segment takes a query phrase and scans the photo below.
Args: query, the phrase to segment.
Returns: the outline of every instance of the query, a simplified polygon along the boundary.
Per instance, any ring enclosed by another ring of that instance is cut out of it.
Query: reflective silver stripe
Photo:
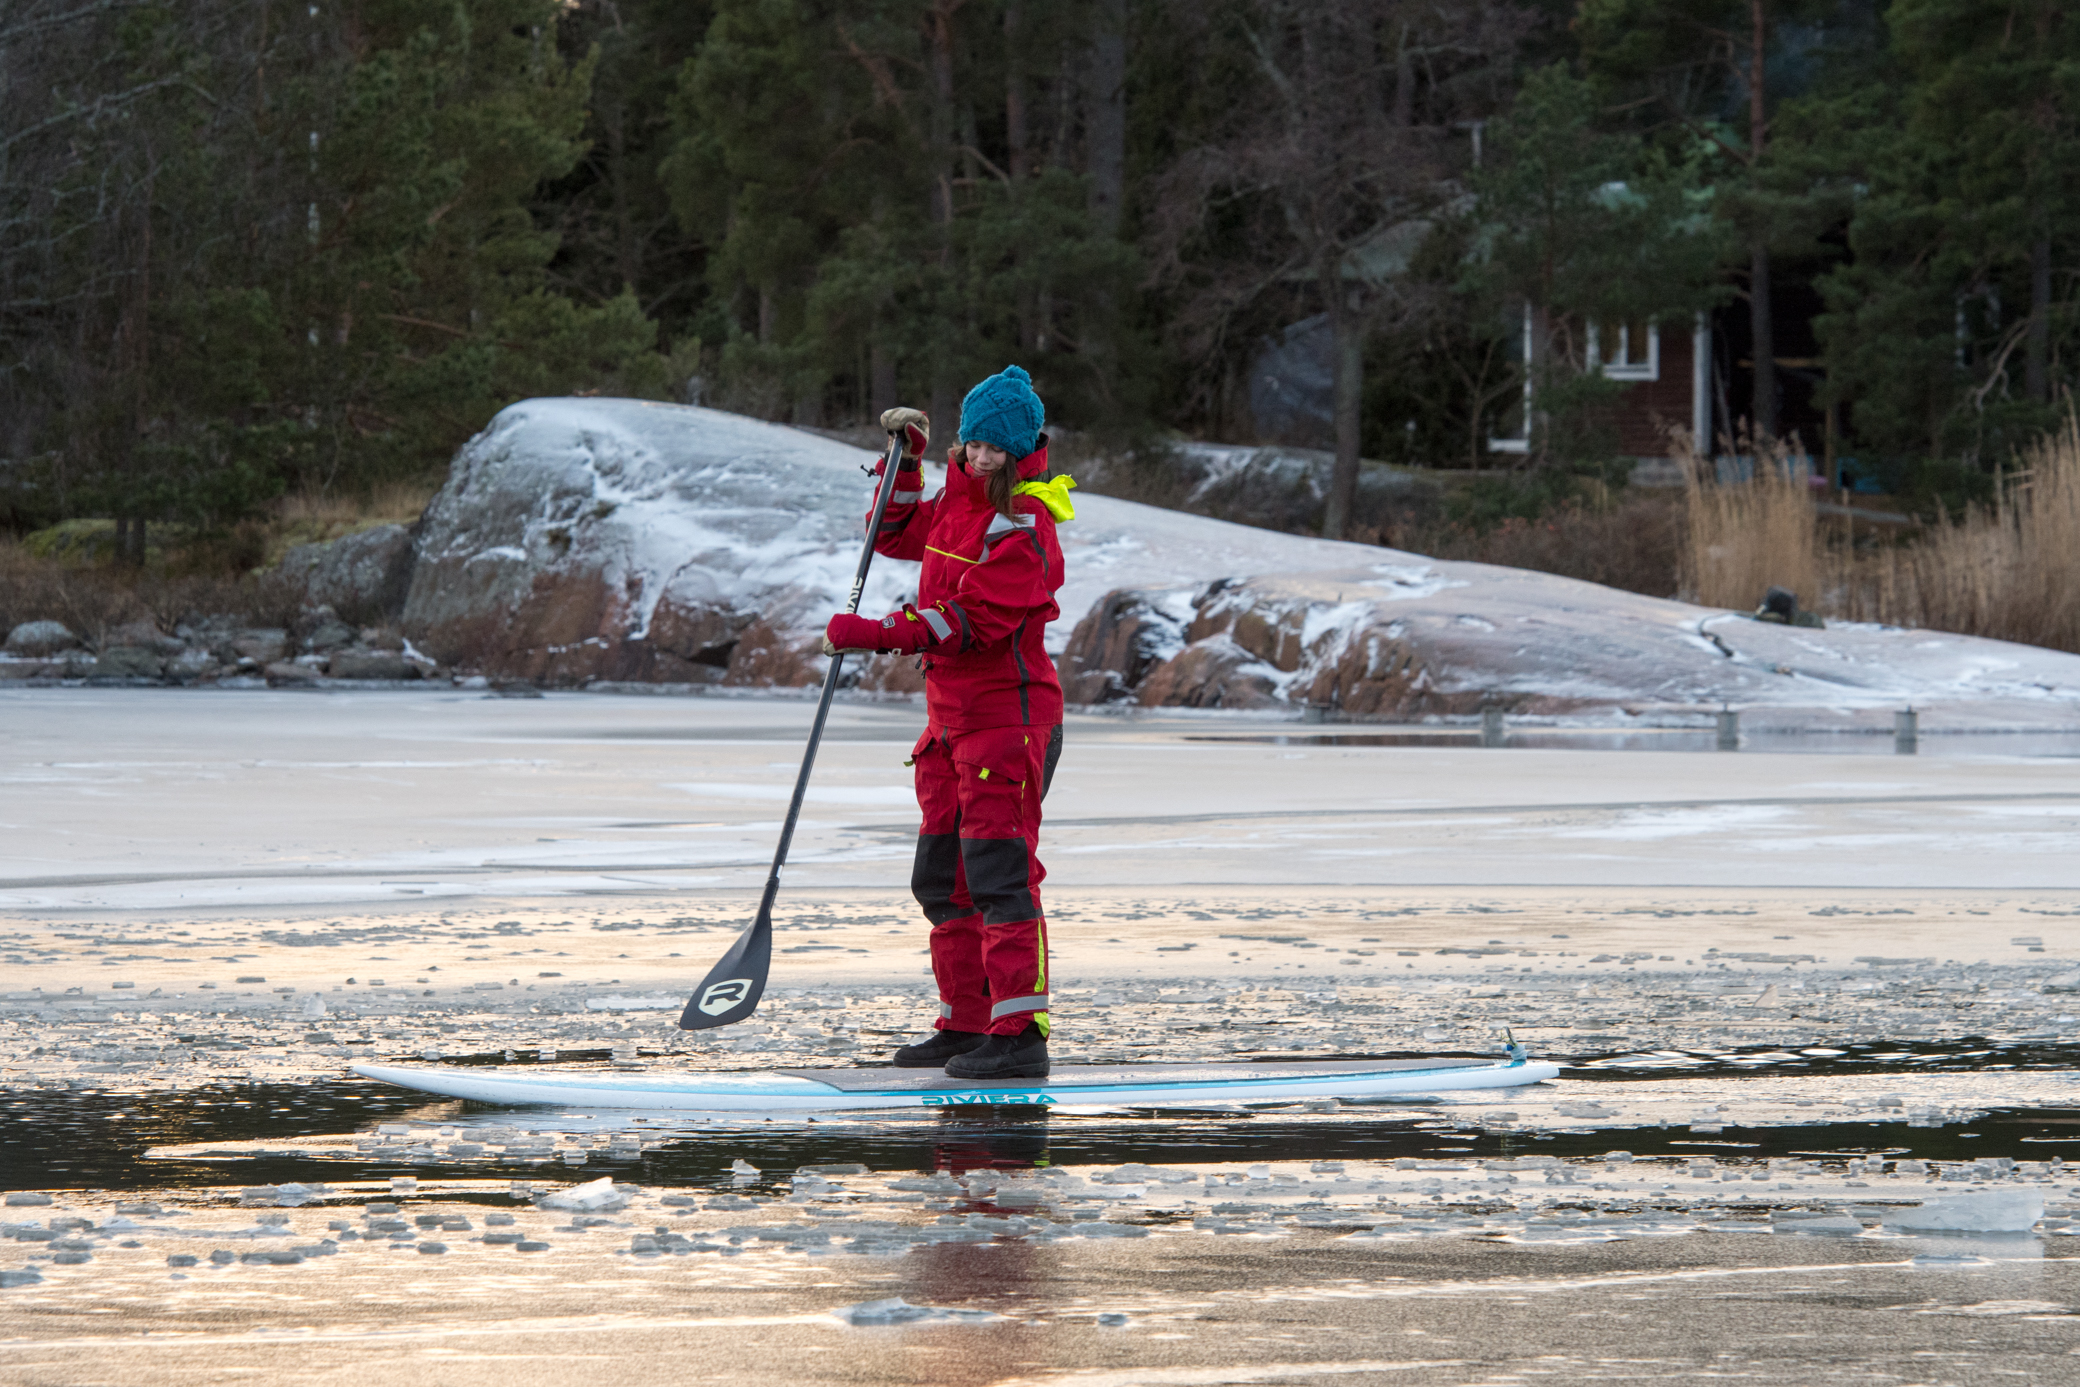
[[[921,491],[898,491],[891,494],[891,503],[896,504],[913,504],[922,500],[923,495]]]
[[[994,1005],[991,1014],[992,1022],[1015,1014],[1049,1010],[1049,998],[1047,994],[1038,994],[1032,996],[1007,1000]]]
[[[952,1019],[954,1014],[951,1005],[942,1000],[940,1014],[942,1019]]]
[[[931,629],[936,640],[942,642],[949,640],[953,634],[951,625],[936,609],[930,608],[918,609],[918,614]]]
[[[1036,523],[1035,518],[1029,515],[1017,515],[1009,518],[998,512],[993,518],[986,532],[986,537],[1010,532],[1018,528],[1032,528]]]

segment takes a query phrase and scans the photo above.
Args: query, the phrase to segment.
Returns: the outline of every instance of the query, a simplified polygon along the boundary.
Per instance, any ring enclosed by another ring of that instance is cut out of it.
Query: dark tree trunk
[[[2030,401],[2046,405],[2050,399],[2049,376],[2050,320],[2052,305],[2052,248],[2048,237],[2039,237],[2031,246],[2031,278],[2030,321],[2026,346],[2026,392]]]
[[[1774,355],[1774,340],[1770,282],[1771,262],[1768,248],[1759,236],[1751,248],[1750,298],[1750,319],[1753,342],[1753,396],[1751,404],[1751,422],[1758,441],[1776,437],[1779,420],[1779,402]]]
[[[626,109],[617,92],[610,96],[602,117],[608,139],[608,170],[615,227],[614,234],[617,265],[625,292],[633,292],[642,279],[639,252],[629,202],[629,174],[626,144]]]
[[[1005,107],[1009,175],[1015,182],[1028,176],[1029,142],[1026,102],[1022,0],[1005,0],[1003,23],[1006,46],[1006,84]]]
[[[870,400],[872,417],[877,419],[882,412],[899,404],[897,396],[896,360],[893,350],[883,342],[878,333],[870,348]],[[935,427],[941,422],[934,418]]]
[[[1086,132],[1089,205],[1095,227],[1104,236],[1117,235],[1123,196],[1126,129],[1127,0],[1097,0],[1094,9],[1094,27],[1087,88]]]
[[[1771,266],[1766,229],[1757,225],[1751,244],[1750,307],[1753,370],[1752,427],[1758,442],[1776,437],[1779,421],[1779,402],[1776,376],[1770,281]],[[1751,64],[1749,76],[1750,174],[1759,174],[1767,137],[1766,100],[1766,25],[1765,0],[1751,0]]]
[[[1334,356],[1334,406],[1335,452],[1322,529],[1324,538],[1346,539],[1354,512],[1359,468],[1364,336],[1362,316],[1349,301],[1340,283],[1332,297],[1330,314]]]
[[[956,115],[954,101],[954,40],[953,17],[963,0],[939,0],[930,13],[930,71],[932,86],[929,132],[934,183],[933,219],[938,231],[938,258],[942,270],[951,265],[951,233],[955,212],[953,187],[954,171],[953,130]],[[952,363],[946,360],[943,350],[935,346],[930,353],[931,386],[928,413],[942,430],[954,417],[957,405],[956,385],[952,377]]]

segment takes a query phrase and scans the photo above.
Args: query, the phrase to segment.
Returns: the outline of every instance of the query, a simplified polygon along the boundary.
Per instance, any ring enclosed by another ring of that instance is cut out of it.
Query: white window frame
[[[1623,380],[1658,381],[1660,371],[1660,342],[1659,323],[1649,320],[1646,325],[1647,348],[1644,362],[1630,361],[1629,324],[1620,322],[1620,332],[1626,335],[1621,339],[1623,353],[1628,359],[1621,364],[1604,364],[1602,357],[1599,325],[1593,321],[1588,324],[1588,356],[1590,364],[1609,378]]]
[[[1488,437],[1487,442],[1488,450],[1496,453],[1529,454],[1534,388],[1532,366],[1534,343],[1534,319],[1531,303],[1526,300],[1523,313],[1522,356],[1524,369],[1523,394],[1523,420],[1521,434],[1509,437]]]

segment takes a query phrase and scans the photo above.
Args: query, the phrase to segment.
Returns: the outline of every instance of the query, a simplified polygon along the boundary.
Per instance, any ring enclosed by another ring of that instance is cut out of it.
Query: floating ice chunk
[[[53,1202],[52,1196],[46,1193],[27,1191],[9,1192],[5,1197],[5,1206],[50,1206]]]
[[[304,1019],[320,1019],[327,1015],[327,1007],[322,997],[316,994],[305,994],[299,1006],[299,1016]]]
[[[1169,1184],[1189,1183],[1200,1178],[1192,1172],[1135,1163],[1129,1163],[1111,1171],[1100,1172],[1090,1177],[1093,1181],[1106,1184],[1125,1184],[1159,1182]]]
[[[1826,1216],[1813,1218],[1797,1219],[1776,1218],[1771,1224],[1772,1232],[1845,1236],[1854,1236],[1863,1233],[1864,1226],[1860,1220],[1846,1216]]]
[[[1105,1312],[1096,1316],[1096,1324],[1107,1327],[1119,1327],[1128,1324],[1130,1318],[1127,1314],[1119,1312]]]
[[[740,1158],[734,1158],[730,1167],[733,1177],[740,1182],[755,1180],[762,1174],[761,1169]]]
[[[1554,1106],[1554,1111],[1562,1116],[1586,1119],[1607,1119],[1617,1115],[1615,1111],[1594,1100],[1557,1102]]]
[[[985,1323],[999,1321],[1002,1317],[992,1312],[941,1307],[911,1305],[899,1296],[839,1308],[831,1312],[837,1318],[849,1324],[864,1326],[906,1324],[924,1322],[951,1323]]]
[[[1121,1224],[1103,1221],[1085,1221],[1072,1224],[1061,1230],[1065,1235],[1081,1237],[1137,1238],[1149,1236],[1148,1229],[1139,1225]]]
[[[626,1206],[632,1191],[622,1189],[616,1186],[610,1175],[545,1197],[538,1202],[543,1208],[586,1211],[617,1210]]]
[[[674,994],[626,995],[615,994],[601,997],[586,998],[585,1005],[588,1010],[612,1011],[651,1010],[675,1010],[684,1006],[684,998]]]
[[[39,1272],[33,1268],[0,1270],[0,1288],[10,1288],[40,1284],[43,1279]]]
[[[2043,1190],[2025,1188],[1974,1192],[1930,1200],[1917,1207],[1888,1212],[1884,1219],[1888,1226],[1917,1231],[2001,1232],[2029,1232],[2043,1216],[2045,1201]]]

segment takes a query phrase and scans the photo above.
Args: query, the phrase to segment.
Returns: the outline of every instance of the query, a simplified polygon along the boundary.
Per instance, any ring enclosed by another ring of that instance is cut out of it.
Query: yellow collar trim
[[[1047,482],[1025,481],[1018,483],[1014,489],[1016,494],[1033,496],[1040,500],[1056,522],[1071,521],[1076,513],[1067,493],[1078,485],[1072,476],[1060,475]]]

